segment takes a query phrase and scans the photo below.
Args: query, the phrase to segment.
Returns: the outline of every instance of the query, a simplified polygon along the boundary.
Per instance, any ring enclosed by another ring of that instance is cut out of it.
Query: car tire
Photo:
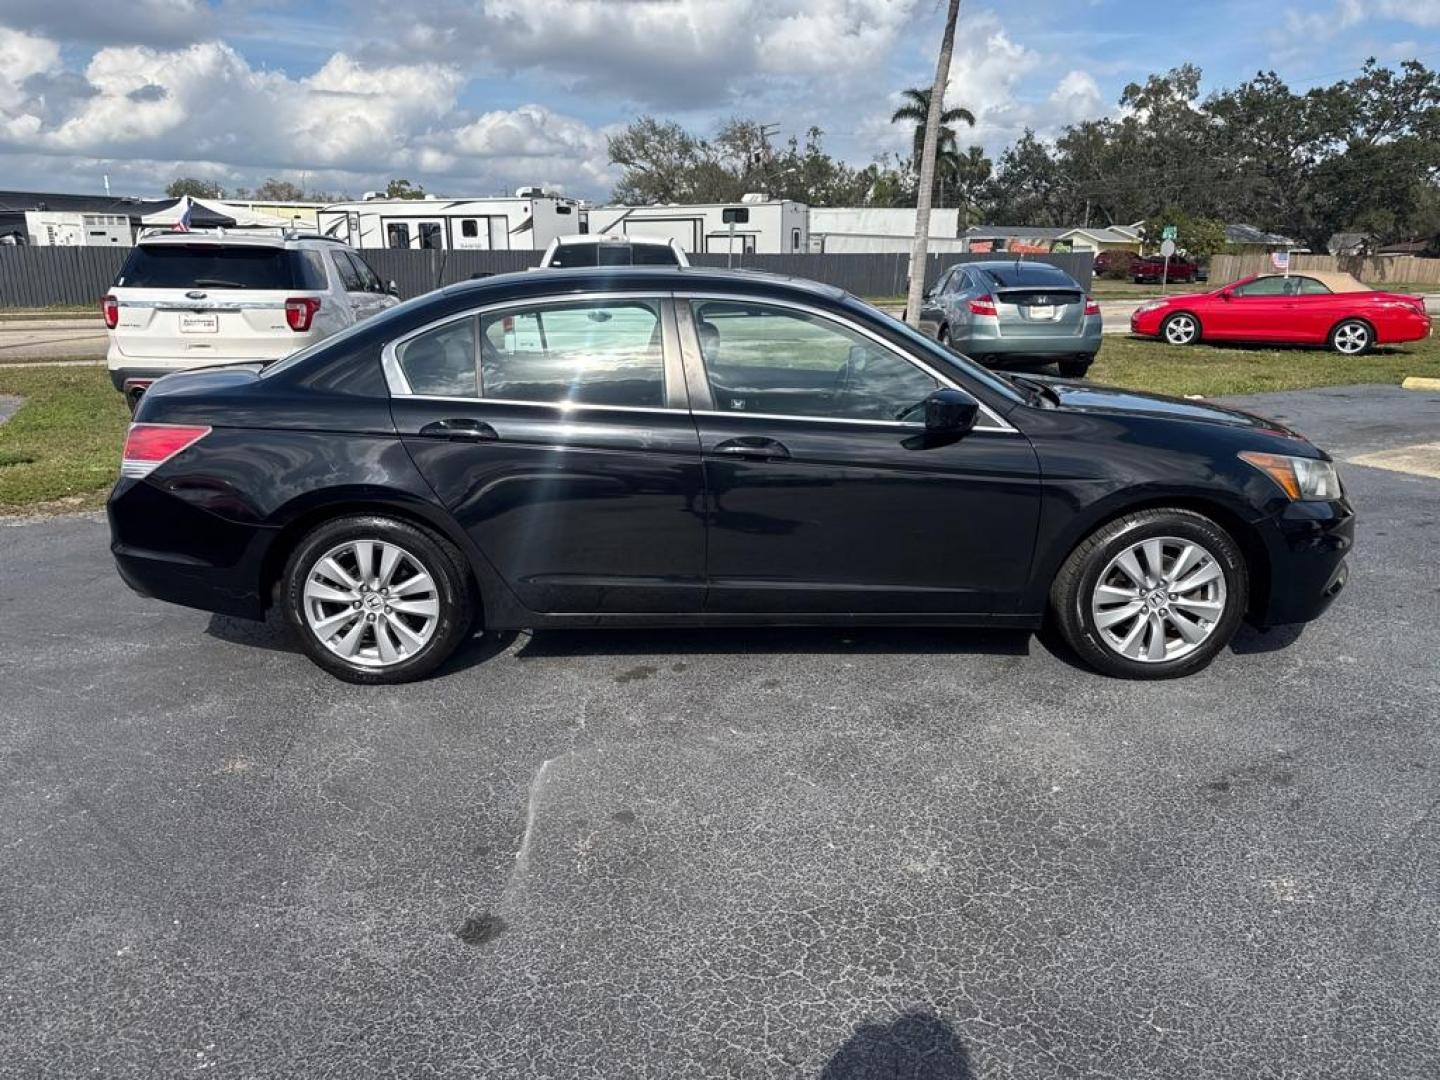
[[[1092,363],[1092,357],[1073,359],[1062,359],[1057,362],[1058,371],[1061,377],[1072,379],[1080,379],[1085,377]]]
[[[1229,642],[1248,607],[1249,574],[1242,552],[1233,538],[1213,520],[1187,509],[1161,508],[1134,512],[1103,525],[1074,549],[1053,581],[1050,596],[1052,614],[1064,639],[1087,664],[1103,674],[1132,679],[1164,679],[1187,675],[1206,667]]]
[[[1374,342],[1374,333],[1372,327],[1363,320],[1349,319],[1337,324],[1330,333],[1328,343],[1331,350],[1346,356],[1360,356],[1372,349]]]
[[[937,335],[937,341],[942,347],[951,348],[951,339],[949,330],[947,326],[940,325]]]
[[[440,535],[406,521],[378,515],[355,515],[328,520],[305,535],[288,559],[282,580],[282,603],[286,619],[299,638],[303,651],[320,667],[344,681],[363,684],[397,684],[423,678],[448,659],[469,634],[475,621],[476,605],[463,555]]]
[[[1160,326],[1160,336],[1168,344],[1182,346],[1194,344],[1200,340],[1201,332],[1201,325],[1198,318],[1188,312],[1177,312],[1167,317]]]

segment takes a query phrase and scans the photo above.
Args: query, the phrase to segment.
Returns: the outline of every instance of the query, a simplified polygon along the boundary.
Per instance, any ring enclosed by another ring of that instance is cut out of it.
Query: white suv
[[[398,303],[393,284],[387,287],[359,255],[342,242],[309,234],[200,230],[141,235],[101,307],[109,333],[108,364],[113,384],[125,393],[132,406],[150,383],[169,372],[218,364],[276,360]]]
[[[686,267],[690,265],[684,252],[673,239],[668,240],[597,234],[579,234],[556,237],[547,247],[539,264],[539,268],[597,266],[655,266]]]

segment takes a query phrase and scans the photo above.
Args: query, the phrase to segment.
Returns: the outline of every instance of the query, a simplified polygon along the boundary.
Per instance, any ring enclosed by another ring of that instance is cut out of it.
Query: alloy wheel
[[[1181,345],[1188,344],[1195,338],[1198,328],[1195,320],[1189,315],[1175,315],[1167,322],[1164,329],[1166,339],[1170,344]]]
[[[1353,355],[1364,351],[1369,341],[1369,331],[1364,325],[1357,323],[1346,323],[1337,328],[1334,335],[1334,347],[1342,354]]]
[[[1211,635],[1225,614],[1227,598],[1224,570],[1214,554],[1193,540],[1167,536],[1134,542],[1111,559],[1097,579],[1091,599],[1091,614],[1100,638],[1108,649],[1131,660],[1149,663],[1173,661],[1195,652]]]
[[[397,545],[381,540],[349,540],[327,551],[308,569],[303,589],[303,615],[308,628],[326,649],[348,662],[368,667],[386,667],[414,658],[433,637],[440,617],[440,597],[434,576],[415,555]]]

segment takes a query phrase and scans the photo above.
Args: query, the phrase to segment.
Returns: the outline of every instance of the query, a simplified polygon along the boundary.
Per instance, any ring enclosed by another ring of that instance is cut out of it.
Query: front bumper
[[[1330,502],[1293,502],[1261,525],[1260,533],[1267,550],[1269,569],[1268,596],[1256,596],[1252,619],[1263,627],[1305,622],[1319,618],[1345,587],[1349,575],[1346,558],[1354,543],[1355,515],[1347,499]]]

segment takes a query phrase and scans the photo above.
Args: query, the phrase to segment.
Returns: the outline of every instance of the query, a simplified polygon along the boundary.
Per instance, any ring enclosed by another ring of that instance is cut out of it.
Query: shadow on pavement
[[[965,1045],[947,1021],[922,1008],[905,1013],[886,1025],[861,1026],[834,1055],[820,1073],[820,1080],[957,1080],[972,1080],[973,1075]]]

